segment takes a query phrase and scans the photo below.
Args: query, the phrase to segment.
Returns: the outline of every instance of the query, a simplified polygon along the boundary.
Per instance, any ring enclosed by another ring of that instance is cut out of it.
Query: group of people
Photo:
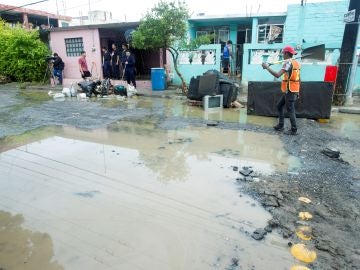
[[[272,75],[277,78],[282,77],[281,89],[282,95],[277,104],[277,108],[279,116],[279,122],[274,128],[275,130],[280,132],[284,130],[284,120],[285,116],[284,111],[285,106],[287,110],[290,118],[291,128],[284,134],[293,135],[297,135],[297,129],[295,107],[296,100],[298,99],[300,88],[300,64],[292,57],[298,53],[290,46],[285,46],[282,51],[284,62],[282,68],[277,72],[270,68],[270,67],[267,63],[263,63],[262,67]],[[120,65],[123,71],[123,76],[125,75],[128,84],[132,83],[136,89],[135,74],[135,59],[134,57],[125,45],[123,45],[123,54],[119,54],[116,49],[116,45],[113,43],[111,54],[106,47],[102,47],[103,57],[103,64],[104,78],[110,78],[111,74],[116,78],[120,78]],[[53,64],[53,75],[59,78],[59,83],[62,84],[62,71],[64,67],[64,63],[57,53],[54,53]],[[78,60],[79,68],[82,78],[85,79],[91,76],[86,60],[86,55],[85,51],[81,51],[81,56]],[[230,68],[229,58],[232,56],[231,46],[231,42],[227,42],[223,55],[223,68]]]
[[[106,47],[102,47],[102,64],[104,79],[110,78],[119,80],[125,78],[128,84],[132,84],[136,89],[136,82],[135,77],[136,75],[135,58],[126,45],[122,45],[122,50],[121,54],[117,49],[116,44],[112,44],[112,50],[110,53]],[[57,53],[54,53],[52,58],[53,62],[53,71],[52,73],[53,77],[58,79],[60,85],[62,85],[63,79],[63,75],[64,63]],[[87,63],[86,56],[86,52],[82,51],[79,59],[78,60],[79,69],[81,76],[85,81],[86,78],[93,77]]]

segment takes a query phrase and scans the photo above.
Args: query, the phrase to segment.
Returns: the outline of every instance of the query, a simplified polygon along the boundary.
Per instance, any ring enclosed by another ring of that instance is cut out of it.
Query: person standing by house
[[[85,51],[81,51],[81,55],[79,59],[78,60],[79,68],[81,75],[81,77],[85,80],[87,78],[92,76],[88,68],[87,62],[86,59],[86,53]]]
[[[125,71],[125,67],[126,57],[127,59],[126,53],[128,49],[127,45],[126,44],[122,44],[122,49],[120,57],[121,63],[121,71],[122,77],[124,77]]]
[[[226,70],[228,74],[229,77],[231,74],[231,62],[230,62],[232,55],[232,41],[230,40],[228,40],[225,45],[223,51],[222,69],[222,72],[223,74]]]
[[[58,78],[59,84],[60,85],[64,84],[63,83],[63,75],[64,63],[57,53],[54,53],[53,56],[53,76]]]
[[[117,46],[114,44],[112,44],[111,62],[112,71],[112,75],[113,79],[120,79],[120,71],[119,67],[120,61],[120,55],[118,49],[117,51]]]
[[[281,70],[277,72],[271,69],[267,63],[262,63],[262,67],[275,77],[278,78],[283,76],[281,87],[282,95],[280,99],[277,104],[277,108],[279,116],[279,123],[273,128],[277,131],[284,131],[284,106],[286,105],[287,110],[289,114],[291,126],[291,129],[285,132],[285,134],[290,135],[296,135],[297,133],[296,115],[295,108],[295,104],[299,94],[300,88],[300,70],[301,66],[296,60],[292,59],[293,55],[296,55],[297,53],[293,47],[289,46],[285,46],[282,51],[284,60],[285,60],[281,69]]]
[[[102,48],[103,56],[103,73],[104,79],[110,78],[111,74],[111,55],[107,48],[105,47]]]
[[[124,70],[125,68],[125,76],[128,84],[132,83],[135,88],[136,88],[135,73],[135,59],[134,57],[129,50],[127,51],[126,52],[126,56]]]

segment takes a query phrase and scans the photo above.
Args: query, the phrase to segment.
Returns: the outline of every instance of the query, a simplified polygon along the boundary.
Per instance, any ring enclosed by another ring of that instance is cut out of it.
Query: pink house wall
[[[79,56],[72,57],[66,56],[65,38],[77,38],[82,37],[83,39],[84,51],[86,51],[88,68],[91,69],[93,61],[95,64],[93,70],[93,76],[98,77],[102,77],[101,50],[99,33],[98,29],[85,29],[81,30],[74,30],[58,31],[50,32],[50,47],[53,53],[57,52],[63,60],[65,64],[64,73],[64,79],[81,79],[78,63]]]

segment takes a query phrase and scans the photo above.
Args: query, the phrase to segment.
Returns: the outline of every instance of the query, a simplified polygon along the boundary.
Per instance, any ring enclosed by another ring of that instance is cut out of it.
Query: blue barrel
[[[151,68],[151,74],[152,90],[156,91],[160,91],[165,90],[166,79],[165,72],[164,68]]]

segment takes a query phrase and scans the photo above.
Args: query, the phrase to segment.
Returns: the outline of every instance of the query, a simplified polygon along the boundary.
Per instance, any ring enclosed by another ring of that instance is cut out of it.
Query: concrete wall
[[[220,44],[211,44],[207,45],[204,45],[200,46],[199,50],[205,50],[207,49],[212,50],[216,50],[216,61],[214,65],[210,65],[204,64],[206,65],[198,64],[178,64],[178,67],[186,82],[187,83],[191,82],[190,81],[191,77],[201,75],[205,72],[212,69],[219,70],[220,72],[221,56],[221,48]],[[167,56],[167,60],[168,62],[171,66],[171,70],[170,72],[174,74],[173,83],[177,85],[181,85],[181,81],[180,79],[177,75],[174,69],[172,58],[170,54],[168,52]]]
[[[74,57],[70,57],[66,56],[66,52],[65,41],[66,38],[77,38],[82,37],[83,39],[84,49],[87,54],[87,61],[88,67],[90,70],[93,62],[96,64],[96,69],[94,65],[93,72],[93,76],[102,76],[101,52],[100,43],[99,33],[98,29],[84,29],[82,30],[78,30],[56,31],[50,33],[50,47],[53,52],[57,52],[63,60],[65,64],[64,74],[64,78],[81,79],[81,75],[79,69],[78,62],[79,56]]]
[[[286,19],[284,27],[284,42],[275,44],[261,44],[257,43],[257,19],[253,18],[253,36],[252,43],[244,46],[243,74],[242,75],[243,81],[271,81],[276,79],[267,72],[265,72],[259,64],[251,64],[251,55],[252,50],[269,50],[267,49],[279,50],[286,45],[290,45],[300,48],[305,48],[324,43],[327,50],[327,58],[325,62],[310,64],[312,63],[303,63],[301,76],[303,81],[322,81],[324,77],[326,65],[331,65],[336,63],[340,54],[340,50],[345,25],[343,21],[343,14],[347,11],[348,1],[344,0],[337,2],[315,3],[309,3],[304,6],[298,5],[289,5]],[[273,69],[277,70],[282,67],[276,64]],[[356,80],[360,82],[360,78]]]

